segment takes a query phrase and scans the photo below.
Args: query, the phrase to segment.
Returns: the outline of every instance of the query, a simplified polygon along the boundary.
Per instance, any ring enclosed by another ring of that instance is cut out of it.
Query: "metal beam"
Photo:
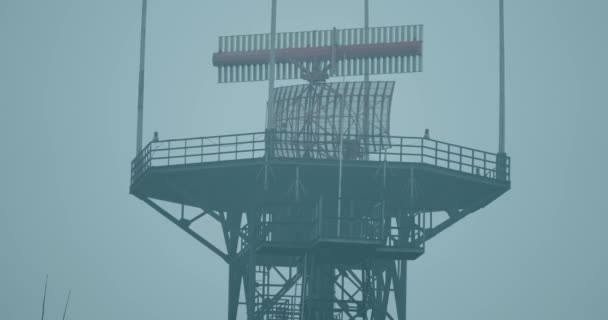
[[[423,234],[422,241],[426,242],[433,238],[443,231],[470,214],[482,208],[486,205],[490,203],[495,199],[501,195],[505,191],[499,191],[476,203],[468,208],[463,209],[459,210],[447,210],[449,218],[431,229],[425,229]]]
[[[200,214],[191,219],[187,219],[185,220],[188,225],[190,225],[207,214],[207,212],[206,211],[202,211]]]
[[[350,311],[346,302],[342,301],[337,301],[338,306],[339,306],[344,313],[346,313],[349,318],[349,319],[353,319],[355,316]]]
[[[448,213],[449,218],[435,227],[431,229],[425,230],[424,241],[428,241],[457,222],[461,220],[469,214],[477,210],[478,209],[470,209],[466,210],[450,211]]]
[[[227,254],[223,252],[215,246],[198,234],[188,227],[178,219],[176,218],[161,207],[148,198],[135,195],[143,201],[162,215],[170,221],[190,235],[195,239],[220,257],[229,264],[230,260]]]

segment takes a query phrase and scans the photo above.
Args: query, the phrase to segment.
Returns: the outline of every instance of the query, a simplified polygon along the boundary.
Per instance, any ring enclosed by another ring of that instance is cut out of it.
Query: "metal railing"
[[[143,174],[153,167],[160,167],[262,158],[267,157],[277,159],[304,159],[339,160],[340,136],[335,134],[326,134],[308,133],[304,134],[281,132],[257,132],[252,133],[183,139],[175,139],[150,142],[131,163],[131,184],[135,183]],[[507,156],[503,174],[497,175],[498,159],[497,154],[425,138],[389,136],[367,137],[344,135],[342,147],[344,161],[380,161],[408,163],[421,163],[500,180],[510,181],[510,160]]]

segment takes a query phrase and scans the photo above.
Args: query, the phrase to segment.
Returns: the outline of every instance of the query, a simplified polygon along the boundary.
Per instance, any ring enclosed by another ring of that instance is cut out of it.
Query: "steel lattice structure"
[[[266,130],[262,132],[158,141],[157,137],[146,146],[141,146],[141,125],[143,117],[143,59],[145,51],[145,15],[148,1],[144,0],[143,11],[137,155],[132,162],[130,192],[226,262],[228,266],[228,320],[346,320],[406,320],[407,262],[419,258],[425,251],[425,243],[470,214],[488,205],[510,189],[510,159],[504,151],[504,55],[501,50],[500,148],[497,154],[421,137],[403,137],[390,135],[390,112],[395,83],[387,81],[369,81],[369,74],[420,72],[422,67],[422,26],[368,28],[366,0],[366,28],[288,33],[276,33],[276,0],[273,5],[271,34],[220,37],[218,51],[213,56],[220,83],[269,80]],[[215,222],[223,237],[221,243],[210,242],[199,226]],[[364,75],[364,82],[327,82],[328,78],[335,76]],[[274,80],[302,78],[307,84],[275,88]],[[501,44],[503,39],[501,0]]]

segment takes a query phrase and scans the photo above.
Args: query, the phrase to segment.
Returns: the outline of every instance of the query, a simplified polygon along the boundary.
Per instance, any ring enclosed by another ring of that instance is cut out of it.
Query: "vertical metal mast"
[[[363,123],[365,139],[366,139],[365,148],[365,158],[368,159],[369,157],[369,131],[369,120],[370,116],[369,113],[370,105],[369,107],[370,79],[370,63],[369,59],[365,59],[364,82],[365,89],[364,106],[364,119]],[[365,45],[369,45],[369,0],[364,0],[364,37]]]
[[[68,307],[70,299],[71,293],[71,288],[68,293],[68,294],[65,306],[63,315],[62,320],[65,320],[66,318]]]
[[[143,114],[144,92],[144,78],[145,56],[146,27],[147,0],[143,0],[142,5],[141,33],[140,46],[140,60],[139,77],[137,119],[137,126],[136,155],[139,154],[142,149]]]
[[[364,19],[365,45],[369,44],[369,0],[365,0],[364,3]],[[369,78],[370,68],[369,59],[365,59],[365,69],[364,80],[366,84],[367,85],[370,79]]]
[[[276,55],[276,20],[277,0],[272,0],[271,24],[270,43],[270,59],[268,69],[269,88],[269,92],[266,121],[266,129],[273,129],[274,123],[274,95],[275,77]]]
[[[41,320],[44,320],[45,311],[46,297],[47,291],[48,279],[48,275],[46,276],[45,285],[43,299],[42,305]]]
[[[504,17],[504,0],[499,0],[499,31],[500,35],[499,54],[500,63],[499,88],[500,92],[499,119],[499,153],[505,153],[505,85],[505,60]]]

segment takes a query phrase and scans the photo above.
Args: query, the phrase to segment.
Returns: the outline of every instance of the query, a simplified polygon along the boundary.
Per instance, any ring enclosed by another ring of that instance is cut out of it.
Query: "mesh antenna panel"
[[[294,158],[315,158],[334,159],[338,157],[340,135],[344,134],[344,148],[347,158],[359,158],[368,152],[381,150],[389,147],[390,112],[395,82],[373,81],[368,83],[362,82],[342,82],[311,84],[280,87],[275,89],[275,113],[273,126],[276,130],[277,140],[275,151],[275,156]]]

